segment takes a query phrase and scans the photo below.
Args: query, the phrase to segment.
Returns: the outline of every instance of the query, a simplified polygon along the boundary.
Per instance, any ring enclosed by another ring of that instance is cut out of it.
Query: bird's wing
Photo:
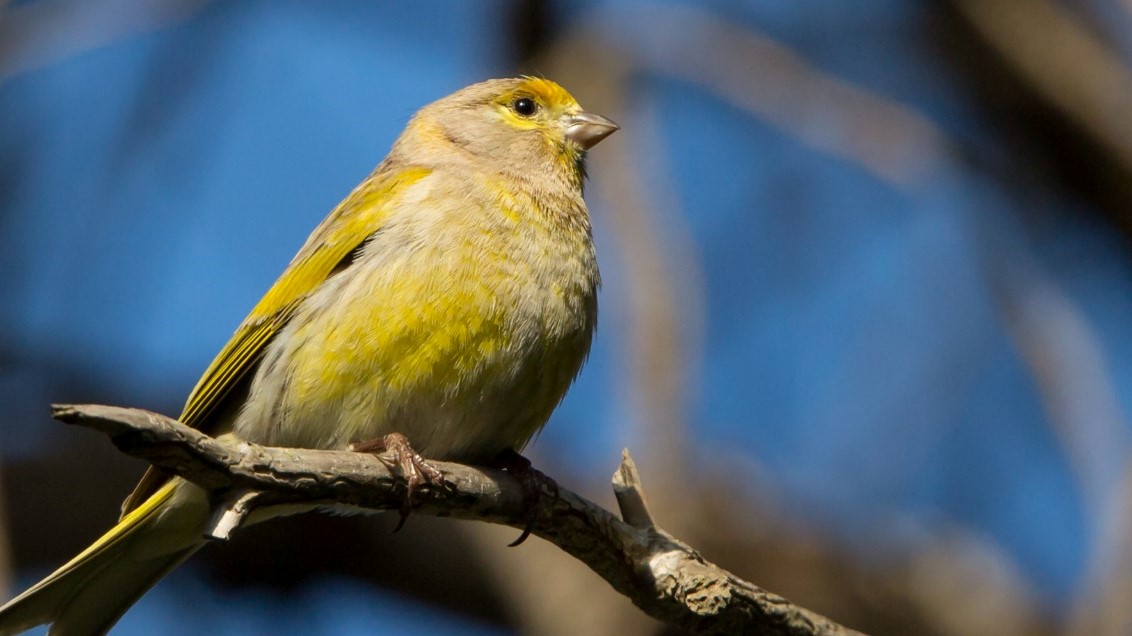
[[[179,420],[187,425],[208,432],[213,421],[209,417],[257,363],[265,350],[265,346],[286,324],[298,304],[331,276],[350,264],[357,251],[385,222],[391,209],[390,202],[405,188],[425,177],[431,171],[418,167],[391,169],[383,165],[347,197],[314,231],[283,273],[245,319],[207,369],[190,394]],[[122,506],[123,516],[137,507],[168,478],[151,467]]]

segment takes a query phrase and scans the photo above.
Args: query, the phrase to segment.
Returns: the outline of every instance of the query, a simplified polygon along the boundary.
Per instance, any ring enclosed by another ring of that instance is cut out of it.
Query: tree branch
[[[707,561],[691,548],[654,525],[635,467],[626,450],[614,481],[624,520],[564,488],[544,488],[533,533],[579,559],[649,615],[686,631],[711,634],[762,634],[776,636],[849,635],[860,634],[749,583]],[[376,510],[400,509],[405,499],[405,483],[376,456],[364,453],[275,448],[209,437],[170,418],[144,410],[95,405],[55,405],[54,418],[107,433],[119,449],[214,492],[218,507],[206,535],[214,539],[225,539],[254,509],[283,504],[343,504]],[[413,510],[418,513],[524,527],[528,516],[521,485],[506,472],[430,460],[444,475],[447,488],[425,486],[413,496]]]

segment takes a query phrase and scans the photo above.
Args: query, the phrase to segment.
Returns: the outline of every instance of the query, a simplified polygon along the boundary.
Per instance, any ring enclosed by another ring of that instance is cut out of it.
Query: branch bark
[[[737,577],[706,560],[691,548],[654,525],[635,467],[626,450],[614,480],[624,520],[569,490],[546,485],[537,505],[537,521],[533,532],[586,564],[613,587],[652,617],[689,632],[711,634],[761,634],[774,636],[859,635],[858,633]],[[120,450],[213,491],[218,505],[207,536],[221,540],[247,519],[253,509],[285,504],[342,504],[375,510],[397,510],[405,501],[405,482],[373,454],[278,448],[212,438],[173,419],[143,410],[97,405],[55,405],[52,412],[55,419],[104,432]],[[523,528],[529,516],[520,483],[503,471],[430,460],[444,475],[446,488],[425,486],[413,496],[415,513],[489,522]]]

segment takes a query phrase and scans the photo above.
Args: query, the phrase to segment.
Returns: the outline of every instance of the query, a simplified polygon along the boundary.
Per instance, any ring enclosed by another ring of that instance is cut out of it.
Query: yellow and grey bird
[[[596,292],[600,282],[588,213],[582,197],[585,152],[619,127],[610,120],[583,110],[568,92],[550,80],[528,77],[487,81],[471,86],[420,109],[394,144],[387,158],[317,227],[277,281],[253,309],[192,390],[179,420],[218,437],[276,446],[335,449],[401,432],[423,456],[474,463],[522,448],[548,419],[586,359],[597,317]],[[143,593],[200,547],[210,511],[207,494],[193,484],[149,470],[124,504],[120,522],[75,558],[0,609],[0,634],[11,634],[48,622],[52,636],[104,634]]]

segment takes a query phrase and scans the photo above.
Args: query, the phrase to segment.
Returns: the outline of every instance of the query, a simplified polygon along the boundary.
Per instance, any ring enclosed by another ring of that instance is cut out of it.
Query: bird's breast
[[[584,209],[571,211],[539,210],[534,199],[465,196],[462,207],[426,210],[391,219],[368,243],[360,258],[306,299],[268,349],[256,375],[247,407],[237,421],[237,433],[258,442],[286,446],[331,448],[400,431],[426,456],[474,461],[485,460],[507,448],[520,448],[545,422],[566,391],[587,354],[596,320],[597,269],[587,223],[564,222],[560,211],[585,215]]]

